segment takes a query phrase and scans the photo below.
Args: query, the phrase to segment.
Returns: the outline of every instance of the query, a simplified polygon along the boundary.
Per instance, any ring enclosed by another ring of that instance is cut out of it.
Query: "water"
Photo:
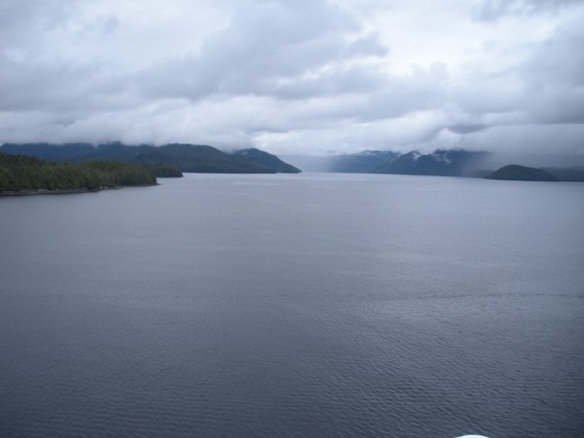
[[[159,187],[125,189],[89,194],[9,198],[0,199],[0,436],[64,436],[445,437],[475,433],[492,437],[583,437],[584,373],[584,183],[531,183],[407,176],[306,174],[302,175],[189,175],[179,180],[163,180]]]

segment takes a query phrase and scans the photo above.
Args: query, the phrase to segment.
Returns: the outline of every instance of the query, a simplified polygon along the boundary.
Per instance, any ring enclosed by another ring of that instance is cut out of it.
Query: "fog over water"
[[[584,430],[580,409],[584,404],[584,323],[584,203],[584,184],[513,182],[458,178],[310,173],[297,175],[187,175],[182,179],[161,180],[161,186],[72,195],[1,198],[0,210],[0,436],[316,436],[453,437],[472,433],[495,437],[576,437]]]

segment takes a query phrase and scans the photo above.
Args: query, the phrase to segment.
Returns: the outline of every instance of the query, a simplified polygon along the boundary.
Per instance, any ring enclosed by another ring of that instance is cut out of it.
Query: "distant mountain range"
[[[213,173],[299,173],[299,169],[266,152],[254,148],[241,150],[233,153],[226,153],[208,145],[172,144],[157,147],[148,145],[131,146],[118,143],[101,144],[96,146],[84,143],[72,143],[59,145],[47,143],[7,144],[0,146],[0,152],[11,154],[21,154],[54,161],[98,161],[111,160],[137,164],[162,164],[174,166],[184,172]]]
[[[540,169],[528,168],[521,166],[501,169],[495,173],[486,166],[491,154],[487,152],[468,151],[461,149],[446,150],[438,149],[431,153],[425,154],[415,151],[404,154],[388,151],[368,150],[354,154],[323,156],[313,156],[290,155],[285,158],[293,163],[297,163],[303,170],[327,172],[366,173],[449,176],[486,177],[493,179],[508,179],[541,180],[546,173],[552,176],[549,180],[568,181],[584,181],[584,166],[565,168],[544,167]],[[526,169],[537,170],[535,172]]]
[[[584,181],[584,166],[565,168],[542,167],[538,169],[519,166],[504,168],[494,172],[485,165],[491,155],[486,152],[468,151],[461,149],[446,150],[442,149],[426,154],[415,151],[403,154],[390,151],[368,150],[353,154],[310,157],[312,156],[290,155],[283,158],[297,165],[296,167],[273,155],[255,148],[245,149],[230,153],[223,152],[209,145],[171,144],[157,147],[148,145],[131,146],[118,143],[101,144],[96,146],[85,143],[71,143],[59,145],[46,143],[29,143],[25,144],[5,144],[0,147],[0,152],[11,154],[21,154],[54,161],[100,161],[111,160],[146,165],[158,176],[180,176],[182,172],[215,173],[297,173],[303,170],[309,171],[419,175],[489,177],[493,179],[553,179],[561,181]],[[541,175],[551,174],[551,178]]]
[[[297,163],[304,169],[314,171],[354,173],[371,173],[394,174],[453,176],[466,176],[473,175],[479,168],[480,164],[489,154],[485,152],[472,152],[459,149],[460,150],[437,150],[430,154],[424,154],[414,151],[404,154],[391,151],[384,151],[368,150],[354,154],[336,155],[326,157],[288,156],[290,161]]]
[[[430,154],[421,154],[415,151],[399,156],[393,160],[382,164],[379,168],[378,173],[418,175],[455,176],[469,176],[474,174],[477,170],[482,162],[489,154],[485,152],[471,152],[460,149],[458,150],[437,150]]]

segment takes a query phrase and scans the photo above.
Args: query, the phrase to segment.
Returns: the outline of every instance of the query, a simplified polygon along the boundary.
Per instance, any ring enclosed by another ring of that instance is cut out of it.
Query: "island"
[[[502,180],[529,181],[557,181],[557,178],[549,172],[542,169],[533,168],[519,165],[512,164],[503,167],[486,176],[487,179]]]

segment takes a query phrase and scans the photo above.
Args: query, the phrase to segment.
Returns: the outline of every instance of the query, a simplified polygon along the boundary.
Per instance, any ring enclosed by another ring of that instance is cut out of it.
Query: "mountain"
[[[86,143],[70,143],[61,145],[57,145],[48,143],[33,143],[19,144],[7,143],[0,146],[0,151],[9,154],[20,154],[53,161],[73,161],[94,153],[96,149],[93,145]]]
[[[557,181],[557,178],[553,175],[545,170],[517,165],[507,165],[485,177],[489,179],[506,180],[531,181]]]
[[[283,162],[276,157],[256,149],[245,152],[229,154],[207,145],[177,144],[170,144],[158,147],[147,145],[130,146],[119,143],[111,143],[94,146],[85,143],[59,145],[43,143],[33,144],[5,144],[0,147],[1,152],[13,154],[21,154],[58,161],[93,161],[112,160],[138,164],[148,164],[153,170],[162,169],[164,173],[158,176],[167,176],[171,173],[169,166],[174,167],[179,171],[186,172],[215,173],[260,173],[299,172],[299,170]]]
[[[388,162],[377,170],[381,173],[417,175],[454,176],[466,176],[471,175],[473,171],[477,169],[481,161],[489,155],[485,152],[471,152],[460,149],[458,150],[437,150],[430,154],[424,154],[414,151],[400,156],[393,160]]]
[[[491,154],[484,152],[471,152],[460,149],[456,150],[443,150],[439,149],[430,154],[424,154],[414,151],[401,155],[397,152],[386,150],[367,150],[353,154],[322,156],[311,156],[293,155],[285,156],[288,160],[305,170],[325,172],[378,173],[422,175],[467,176],[476,176],[476,172],[480,170],[479,164]]]
[[[107,161],[110,160],[143,165],[158,177],[182,177],[182,173],[181,169],[174,165],[156,160],[142,160],[138,159],[139,155],[150,148],[150,146],[141,146],[135,147],[125,146],[119,143],[114,143],[95,146],[85,143],[52,144],[48,143],[40,143],[12,144],[8,143],[0,146],[0,152],[11,154],[19,154],[52,161],[57,162]]]
[[[301,171],[297,168],[283,161],[276,156],[260,150],[256,148],[248,148],[250,149],[245,149],[234,152],[232,155],[244,158],[268,169],[273,169],[279,173],[300,173]]]
[[[331,157],[329,167],[329,171],[334,172],[361,173],[378,173],[380,168],[388,165],[396,159],[400,154],[390,151],[375,151],[367,150],[355,154],[339,155]]]
[[[276,173],[276,171],[257,164],[249,160],[239,158],[221,151],[213,147],[206,145],[176,144],[171,144],[160,147],[144,146],[139,146],[133,161],[138,162],[159,162],[171,164],[180,168],[183,172],[204,173]],[[134,147],[125,145],[126,151],[131,151]]]

